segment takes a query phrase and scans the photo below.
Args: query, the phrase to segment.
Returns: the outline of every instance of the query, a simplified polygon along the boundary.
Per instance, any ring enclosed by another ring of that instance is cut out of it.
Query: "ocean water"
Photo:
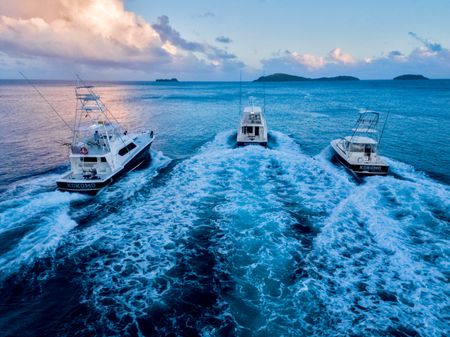
[[[369,81],[333,83],[242,84],[243,106],[252,95],[261,105],[265,99],[270,141],[268,149],[255,146],[235,148],[235,135],[239,117],[239,83],[97,83],[97,91],[120,122],[130,130],[153,129],[157,137],[152,148],[153,159],[148,167],[131,173],[95,197],[55,191],[55,179],[68,168],[66,146],[70,133],[37,94],[22,81],[0,81],[0,336],[412,336],[449,336],[450,298],[450,81],[427,81]],[[391,167],[391,175],[356,181],[347,171],[331,162],[330,140],[348,134],[359,112],[365,109],[382,111],[382,120],[388,116],[380,149]],[[73,82],[38,82],[40,90],[70,124],[73,118],[75,104]]]

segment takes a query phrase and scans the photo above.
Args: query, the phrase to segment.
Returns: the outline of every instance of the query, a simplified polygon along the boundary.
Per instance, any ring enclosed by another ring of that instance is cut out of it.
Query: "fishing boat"
[[[352,135],[337,139],[331,141],[331,145],[334,152],[334,157],[349,170],[357,176],[384,175],[388,175],[389,167],[379,155],[378,151],[378,147],[381,137],[377,137],[378,133],[379,113],[372,111],[365,111],[360,113],[359,117],[352,131]]]
[[[255,144],[258,145],[267,146],[268,140],[268,133],[266,121],[264,117],[262,109],[259,107],[254,105],[253,100],[251,100],[250,105],[244,108],[243,115],[238,128],[237,137],[237,145],[240,146]]]
[[[57,180],[57,186],[60,190],[67,191],[95,194],[106,186],[112,183],[128,172],[132,171],[150,160],[151,156],[149,149],[154,139],[153,131],[147,131],[135,133],[129,133],[121,127],[109,110],[105,106],[98,95],[94,93],[93,86],[81,85],[75,88],[77,102],[72,142],[69,147],[70,170]]]

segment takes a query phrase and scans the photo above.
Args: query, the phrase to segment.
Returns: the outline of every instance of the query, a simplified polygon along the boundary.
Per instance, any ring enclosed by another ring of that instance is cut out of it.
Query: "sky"
[[[388,79],[404,73],[422,74],[431,78],[450,78],[450,1],[444,0],[229,0],[39,0],[0,0],[0,78],[19,78],[18,72],[23,71],[29,78],[56,79],[72,79],[79,73],[84,79],[107,80],[150,80],[175,77],[187,81],[219,81],[238,80],[241,72],[244,80],[252,80],[262,75],[280,72],[309,77],[350,75],[365,79]]]

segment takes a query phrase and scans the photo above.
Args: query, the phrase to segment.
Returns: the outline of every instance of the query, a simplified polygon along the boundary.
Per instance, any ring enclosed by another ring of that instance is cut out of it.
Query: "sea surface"
[[[240,116],[239,83],[190,83],[98,82],[96,90],[114,115],[130,131],[152,129],[157,137],[152,147],[153,160],[148,167],[132,172],[94,198],[55,190],[55,180],[68,169],[67,146],[71,133],[36,92],[23,81],[0,81],[0,336],[401,336],[450,336],[450,80],[424,81],[384,81],[242,84],[242,107],[252,98],[265,107],[270,139],[268,148],[253,146],[236,148],[236,130]],[[379,149],[392,169],[388,177],[369,177],[360,182],[333,161],[329,141],[348,134],[361,110],[381,111],[381,125],[388,118]],[[75,105],[74,82],[37,81],[35,85],[70,125],[73,121]]]

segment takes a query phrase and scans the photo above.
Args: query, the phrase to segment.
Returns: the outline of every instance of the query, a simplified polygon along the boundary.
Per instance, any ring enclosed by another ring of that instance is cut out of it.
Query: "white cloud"
[[[135,13],[125,10],[123,0],[13,0],[0,0],[0,49],[11,58],[32,59],[39,58],[48,60],[49,64],[65,62],[71,64],[101,68],[143,70],[147,72],[180,70],[180,65],[189,65],[204,70],[209,67],[215,70],[243,66],[234,55],[222,49],[203,43],[184,40],[179,33],[170,26],[168,17],[162,15],[153,26]]]
[[[331,63],[335,63],[350,64],[355,63],[355,59],[349,54],[345,53],[344,54],[340,48],[336,48],[331,50],[327,56],[328,57],[317,56],[307,53],[302,54],[302,53],[296,51],[292,52],[287,50],[282,56],[277,56],[282,63],[286,64],[290,63],[297,64],[300,68],[304,68],[309,72],[313,72],[324,68]],[[263,63],[266,62],[266,64],[268,60],[264,60]]]
[[[371,56],[358,59],[338,48],[331,50],[326,57],[317,56],[310,54],[303,54],[296,52],[287,52],[283,54],[279,54],[267,59],[262,60],[263,67],[268,73],[286,72],[298,75],[306,75],[314,77],[345,75],[351,75],[367,79],[387,79],[405,73],[419,73],[434,78],[450,78],[450,51],[439,44],[421,38],[413,33],[409,34],[422,44],[408,54],[405,54],[399,51],[392,51],[386,55],[375,57]]]
[[[350,54],[342,52],[341,48],[335,48],[329,52],[328,56],[330,60],[335,62],[347,64],[350,64],[355,62],[355,59]]]
[[[203,42],[187,40],[171,25],[167,16],[160,16],[156,22],[152,24],[124,8],[124,0],[0,0],[0,77],[4,77],[5,72],[10,74],[14,66],[21,69],[42,68],[41,74],[53,73],[53,77],[57,77],[58,71],[66,77],[73,76],[73,70],[81,68],[87,72],[116,74],[125,70],[129,79],[167,76],[185,79],[237,79],[240,69],[254,74],[260,71],[245,66],[237,56],[225,49]],[[410,31],[409,35],[421,44],[410,53],[394,51],[381,56],[357,58],[337,47],[324,56],[296,51],[287,51],[261,61],[266,72],[287,72],[301,75],[316,76],[329,76],[345,74],[366,78],[388,78],[406,72],[422,73],[427,76],[441,78],[450,76],[450,51],[438,43],[431,42]],[[225,37],[220,37],[216,40],[223,43],[230,40]]]
[[[161,40],[153,28],[139,17],[132,13],[124,10],[122,1],[117,0],[56,0],[53,9],[40,16],[42,12],[28,1],[21,3],[20,10],[16,11],[15,17],[0,15],[0,43],[6,53],[14,55],[49,57],[60,57],[76,61],[97,63],[103,61],[107,64],[121,64],[137,62],[162,62],[166,56],[163,52]],[[20,7],[11,3],[11,9]],[[29,4],[29,8],[25,5]]]
[[[296,52],[291,52],[293,53],[288,53],[295,61],[304,66],[308,69],[310,70],[322,68],[325,64],[325,61],[323,57],[317,57],[311,54],[303,54]]]

